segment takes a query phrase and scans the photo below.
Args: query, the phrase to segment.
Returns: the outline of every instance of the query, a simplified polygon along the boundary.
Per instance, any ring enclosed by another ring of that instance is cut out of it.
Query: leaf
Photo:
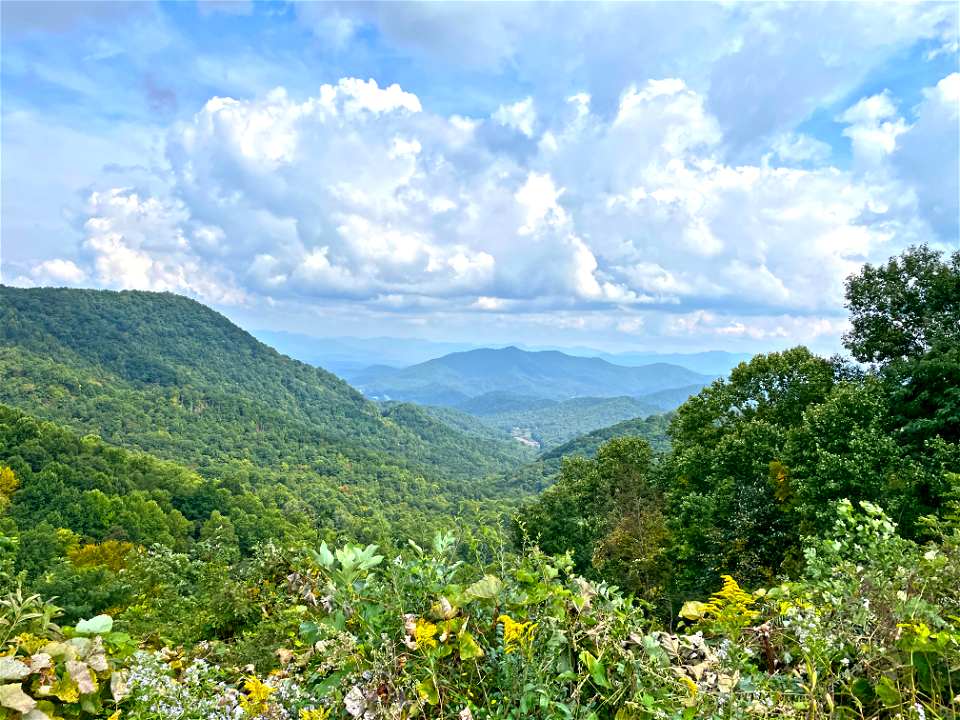
[[[454,606],[453,606],[445,596],[440,595],[438,603],[435,603],[430,607],[435,616],[442,620],[449,620],[456,616],[460,609]]]
[[[466,589],[465,594],[471,598],[493,600],[497,598],[503,586],[503,582],[498,578],[492,575],[485,575],[481,580]]]
[[[516,573],[518,581],[527,583],[531,583],[536,582],[536,577],[522,568],[519,568]]]
[[[24,714],[31,712],[37,705],[36,701],[23,692],[20,684],[16,683],[0,686],[0,706],[12,709]]]
[[[894,707],[901,704],[901,699],[900,694],[892,684],[890,680],[886,678],[882,678],[880,682],[874,689],[876,694],[886,707]]]
[[[466,660],[483,656],[484,652],[476,642],[472,634],[468,632],[464,632],[460,637],[459,650],[461,659]]]
[[[334,559],[333,555],[330,551],[325,541],[324,541],[317,552],[311,552],[313,559],[323,566],[328,567],[332,566]]]
[[[91,717],[101,717],[103,708],[98,695],[91,695],[89,694],[81,696],[81,708],[85,713],[89,713]]]
[[[873,688],[865,678],[860,677],[855,679],[851,685],[851,690],[854,696],[863,703],[866,704],[871,703],[875,696]]]
[[[299,628],[299,633],[308,644],[313,645],[321,639],[323,634],[318,623],[310,621],[302,622]]]
[[[82,694],[87,694],[95,692],[97,688],[87,664],[81,661],[68,661],[66,664],[66,669],[70,677],[78,683],[79,691]]]
[[[102,614],[88,620],[81,620],[77,625],[75,629],[76,633],[81,635],[100,634],[106,633],[111,631],[113,626],[113,619],[108,615]]]
[[[6,656],[0,658],[0,682],[4,682],[12,680],[22,680],[32,673],[30,666],[13,657]]]
[[[612,690],[612,686],[607,679],[606,674],[606,669],[602,661],[595,657],[588,651],[583,651],[580,655],[581,659],[586,664],[591,677],[597,685]]]
[[[116,703],[118,702],[126,696],[128,692],[125,675],[125,672],[117,672],[110,676],[110,687],[111,695]]]
[[[105,673],[109,672],[111,668],[105,654],[102,638],[98,635],[88,646],[82,654],[82,658],[92,670],[98,673]]]
[[[417,690],[422,700],[426,700],[430,705],[436,705],[439,701],[439,694],[434,681],[433,678],[429,678],[417,685]]]
[[[38,708],[34,708],[34,709],[28,712],[23,714],[21,720],[51,720],[51,715],[44,712]]]
[[[65,703],[71,704],[78,702],[80,696],[78,683],[68,677],[64,677],[57,680],[53,685],[49,687],[47,694],[58,698]]]
[[[347,670],[340,670],[333,673],[328,677],[313,690],[313,692],[318,699],[322,699],[332,690],[338,686],[342,678],[349,673]]]
[[[30,673],[38,673],[44,669],[52,667],[52,659],[50,655],[45,653],[38,653],[31,656]]]
[[[704,614],[704,610],[707,606],[707,603],[696,601],[687,601],[682,607],[679,613],[680,617],[694,621],[702,619]]]

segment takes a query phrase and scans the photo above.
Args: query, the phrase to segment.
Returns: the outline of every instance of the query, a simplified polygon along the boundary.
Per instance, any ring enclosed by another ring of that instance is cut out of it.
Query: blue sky
[[[8,284],[168,290],[198,298],[246,326],[318,335],[396,336],[482,343],[585,345],[610,350],[769,350],[804,343],[824,352],[836,350],[844,327],[843,278],[921,241],[949,251],[960,243],[958,17],[957,3],[495,3],[1,2],[2,278]]]

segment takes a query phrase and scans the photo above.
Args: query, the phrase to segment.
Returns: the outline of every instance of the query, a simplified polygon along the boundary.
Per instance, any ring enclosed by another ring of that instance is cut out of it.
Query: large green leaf
[[[341,670],[333,673],[313,689],[313,694],[319,699],[323,698],[332,690],[338,686],[342,678],[349,673],[347,670]]]
[[[896,707],[902,703],[900,692],[896,689],[888,678],[884,677],[874,689],[876,694],[886,707]]]
[[[460,657],[464,660],[480,657],[484,655],[482,648],[477,644],[472,634],[468,632],[464,632],[460,637],[459,645]]]
[[[498,597],[503,587],[503,581],[492,575],[485,575],[481,580],[466,589],[465,594],[471,598],[493,600]]]
[[[606,669],[604,663],[599,659],[595,657],[588,651],[583,651],[580,655],[581,659],[586,664],[591,677],[597,685],[612,690],[612,686],[609,682],[606,676]]]
[[[76,633],[82,635],[99,634],[103,634],[111,631],[113,626],[113,619],[108,615],[103,614],[86,620],[81,620],[76,626]]]

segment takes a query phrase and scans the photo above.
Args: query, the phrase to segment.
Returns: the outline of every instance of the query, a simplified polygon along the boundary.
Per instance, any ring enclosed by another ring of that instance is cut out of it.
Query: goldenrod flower
[[[729,618],[749,622],[756,613],[748,608],[756,602],[752,596],[741,589],[735,580],[729,575],[722,575],[723,587],[720,591],[713,594],[709,602],[702,609],[703,615],[710,614],[717,618]]]
[[[420,648],[431,647],[436,647],[437,643],[433,636],[437,634],[437,626],[422,618],[417,618],[416,625],[414,632],[414,637],[417,644]]]
[[[685,683],[688,687],[691,695],[695,695],[698,691],[698,686],[693,681],[686,677],[681,677],[680,680]]]
[[[331,713],[331,709],[319,708],[308,710],[300,709],[300,720],[328,720]]]
[[[502,615],[497,618],[504,624],[504,632],[505,652],[509,654],[519,646],[530,643],[532,639],[533,632],[538,625],[530,622],[520,623],[515,621],[507,615]]]

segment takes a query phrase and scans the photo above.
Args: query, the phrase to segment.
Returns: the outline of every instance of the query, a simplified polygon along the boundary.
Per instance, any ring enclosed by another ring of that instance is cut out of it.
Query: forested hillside
[[[611,398],[586,397],[570,399],[541,409],[518,412],[505,412],[484,416],[482,421],[505,432],[516,432],[539,443],[544,450],[554,448],[578,436],[628,420],[645,417],[675,408],[680,404],[664,403],[670,407],[663,407],[658,403],[649,403],[642,397],[623,396]],[[691,388],[685,388],[684,397],[691,395]],[[702,386],[695,386],[694,393]]]
[[[91,434],[114,446],[147,453],[178,464],[215,483],[231,478],[239,488],[268,496],[279,491],[283,498],[273,503],[289,512],[309,515],[315,530],[352,540],[424,537],[462,512],[495,521],[519,499],[499,478],[529,456],[519,445],[462,435],[412,405],[383,412],[333,375],[280,356],[199,303],[168,294],[2,289],[3,335],[0,394],[4,403],[30,413],[41,421],[53,421],[83,436]],[[282,538],[288,532],[279,525],[266,535]]]
[[[428,405],[414,405],[419,409],[441,423],[463,435],[495,441],[500,448],[512,454],[525,459],[530,459],[536,454],[527,446],[519,442],[507,431],[499,429],[472,415],[453,408]],[[386,401],[377,403],[384,413],[389,413],[395,408],[402,405],[409,405],[398,401]]]
[[[284,394],[257,402],[236,358],[222,359],[223,381],[197,367],[198,386],[154,338],[141,343],[156,353],[146,377],[119,355],[62,342],[72,331],[29,319],[44,309],[4,305],[4,320],[28,329],[4,347],[3,394],[31,412],[0,405],[0,635],[0,717],[14,719],[189,720],[399,718],[584,720],[766,718],[892,720],[954,720],[960,707],[960,335],[960,252],[946,257],[923,246],[847,279],[850,358],[822,358],[803,347],[757,355],[688,400],[674,414],[635,419],[574,439],[526,464],[485,454],[503,446],[503,439],[467,437],[447,425],[467,422],[452,412],[441,423],[414,405],[370,406],[329,379],[316,396],[293,381],[324,374],[309,367],[289,376],[316,418],[329,417],[321,397],[341,393],[331,406],[379,432],[372,440],[342,438]],[[481,479],[471,473],[508,462],[515,464]],[[286,388],[282,380],[263,381],[263,388]],[[60,417],[66,428],[36,418]]]
[[[669,452],[670,442],[667,433],[669,422],[668,416],[659,414],[641,418],[635,418],[576,437],[565,443],[542,452],[536,459],[507,472],[502,482],[504,487],[525,494],[538,494],[554,484],[561,469],[564,458],[582,458],[588,460],[594,459],[604,443],[617,438],[637,438],[648,444],[654,452]]]
[[[279,434],[290,441],[363,447],[426,466],[427,471],[458,479],[482,477],[515,464],[519,455],[449,432],[445,426],[412,409],[384,419],[376,405],[330,373],[282,356],[207,307],[183,297],[156,293],[3,288],[0,298],[2,337],[3,401],[44,418],[73,425],[79,432],[94,432],[115,443],[179,461],[206,465],[217,460],[246,459],[259,452],[270,458],[284,453],[274,449],[286,443],[255,437],[263,433]]]

